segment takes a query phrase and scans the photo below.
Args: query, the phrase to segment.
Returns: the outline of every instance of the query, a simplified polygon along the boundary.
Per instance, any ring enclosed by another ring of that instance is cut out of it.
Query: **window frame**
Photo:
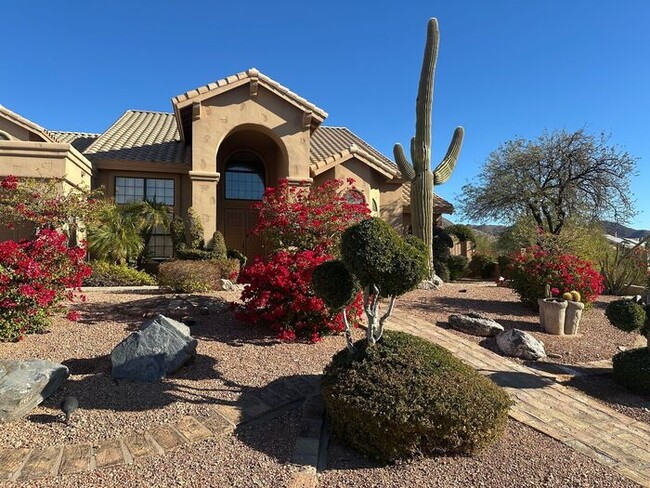
[[[223,196],[224,200],[231,202],[255,202],[263,200],[264,191],[266,188],[266,165],[260,155],[253,151],[245,149],[235,151],[228,156],[224,164],[224,183]],[[228,197],[229,181],[228,173],[237,173],[253,175],[253,174],[258,176],[262,185],[262,192],[259,198],[253,199]],[[237,155],[242,153],[246,153],[252,155],[256,158],[256,161],[239,161],[233,160]],[[248,166],[254,171],[234,170],[228,169],[231,167],[236,165]]]
[[[116,175],[113,182],[114,186],[113,191],[113,196],[117,205],[125,205],[139,201],[149,201],[152,203],[159,203],[175,209],[176,204],[176,178],[147,177],[143,176],[132,176]],[[117,199],[117,187],[118,189],[117,179],[119,178],[137,180],[142,180],[143,190],[143,196],[142,200],[137,200],[119,203]],[[171,204],[164,202],[157,202],[153,200],[149,200],[147,197],[147,180],[153,180],[172,181],[172,202]]]

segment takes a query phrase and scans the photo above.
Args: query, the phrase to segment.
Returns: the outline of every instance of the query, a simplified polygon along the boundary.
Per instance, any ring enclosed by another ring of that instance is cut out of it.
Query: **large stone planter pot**
[[[572,301],[567,301],[567,306],[565,314],[564,334],[569,335],[573,335],[577,334],[579,324],[584,308],[584,304],[580,302]]]
[[[543,303],[545,299],[543,298],[538,298],[537,303],[538,303],[538,307],[540,320],[540,324],[543,328],[544,326],[545,317],[544,312]]]
[[[566,311],[568,302],[563,300],[549,299],[544,299],[540,304],[540,316],[544,316],[543,323],[545,331],[550,334],[559,335],[564,335],[564,328]]]

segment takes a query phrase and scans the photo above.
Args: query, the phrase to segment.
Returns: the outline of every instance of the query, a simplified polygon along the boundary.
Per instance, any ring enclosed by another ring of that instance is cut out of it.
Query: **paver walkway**
[[[205,416],[186,416],[173,423],[156,426],[145,432],[135,432],[122,438],[107,440],[96,445],[84,444],[16,449],[0,449],[0,480],[23,480],[79,473],[114,466],[136,463],[149,456],[161,455],[173,450],[211,437],[225,435],[241,424],[275,415],[307,399],[306,408],[314,404],[313,397],[320,392],[320,378],[315,376],[284,378],[255,393],[245,393],[233,405],[214,405]],[[304,465],[311,459],[305,459],[318,441],[311,433],[302,428],[301,435],[302,443],[296,448]]]
[[[424,320],[396,311],[386,324],[388,328],[411,333],[447,348],[457,357],[492,379],[507,390],[514,402],[509,414],[513,418],[559,441],[609,467],[643,486],[650,487],[650,425],[637,421],[614,410],[581,393],[557,383],[552,376],[527,367],[491,352],[472,341],[450,332]]]

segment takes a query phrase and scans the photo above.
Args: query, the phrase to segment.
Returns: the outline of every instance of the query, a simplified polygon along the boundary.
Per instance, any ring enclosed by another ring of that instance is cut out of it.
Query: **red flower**
[[[67,313],[66,317],[68,320],[76,322],[77,321],[81,318],[81,313],[75,310],[71,310]]]

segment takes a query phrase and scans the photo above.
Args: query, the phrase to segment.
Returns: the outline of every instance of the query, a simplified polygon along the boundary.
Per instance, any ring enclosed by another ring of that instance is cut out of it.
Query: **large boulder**
[[[462,332],[473,335],[485,337],[493,337],[504,331],[504,328],[497,322],[479,313],[470,313],[459,315],[454,314],[449,316],[448,322],[451,327]]]
[[[156,382],[178,369],[196,354],[197,340],[191,336],[189,327],[177,321],[159,314],[144,324],[140,330],[133,333],[116,346],[111,353],[112,371],[112,377],[119,379],[125,379],[140,382]]]
[[[499,347],[503,353],[509,356],[517,357],[528,360],[537,360],[546,356],[544,344],[536,339],[531,335],[518,329],[510,329],[499,334],[496,339]]]
[[[34,359],[32,360],[12,360],[0,361],[0,422],[9,422],[25,415],[58,389],[69,376],[68,368],[61,364],[43,360]]]

